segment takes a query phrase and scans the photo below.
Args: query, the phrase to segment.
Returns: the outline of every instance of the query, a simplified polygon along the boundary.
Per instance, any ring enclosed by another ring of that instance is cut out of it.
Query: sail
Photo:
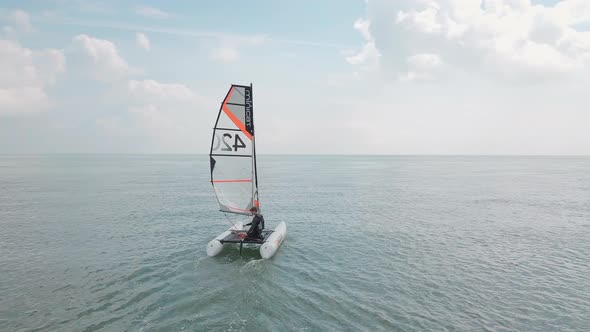
[[[258,206],[258,196],[253,114],[252,86],[232,85],[221,105],[214,128],[210,153],[210,160],[211,180],[221,211],[242,214],[251,214],[249,210],[255,205]]]

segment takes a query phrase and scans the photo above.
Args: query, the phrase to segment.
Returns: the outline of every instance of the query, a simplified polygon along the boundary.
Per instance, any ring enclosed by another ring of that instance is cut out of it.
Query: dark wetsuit
[[[250,238],[258,239],[262,239],[262,234],[261,236],[262,231],[264,228],[264,219],[262,215],[260,214],[255,214],[254,219],[253,217],[252,222],[245,224],[245,226],[251,225],[251,226],[247,233],[247,237]]]

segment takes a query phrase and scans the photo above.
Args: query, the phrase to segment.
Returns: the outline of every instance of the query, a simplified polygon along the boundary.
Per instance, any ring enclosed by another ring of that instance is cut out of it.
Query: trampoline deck
[[[261,239],[251,238],[246,237],[247,231],[236,231],[234,230],[224,238],[219,241],[223,244],[226,243],[239,243],[241,244],[246,243],[263,244],[266,240],[273,232],[272,230],[264,231],[261,232],[262,237]]]

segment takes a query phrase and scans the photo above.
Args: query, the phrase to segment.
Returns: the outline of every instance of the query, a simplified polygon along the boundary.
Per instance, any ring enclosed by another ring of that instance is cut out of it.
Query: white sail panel
[[[219,115],[219,118],[217,122],[216,128],[224,128],[229,129],[240,130],[236,124],[230,119],[226,113],[222,111]]]
[[[232,120],[236,126],[237,126],[241,129],[245,129],[245,118],[244,105],[240,105],[228,104],[224,106],[224,112],[227,116],[228,114]]]
[[[228,103],[231,104],[245,104],[245,96],[246,92],[245,91],[246,89],[250,89],[250,87],[236,86],[234,86],[233,89],[228,97]]]
[[[252,206],[253,202],[253,190],[254,182],[252,172],[252,160],[248,157],[243,157],[213,156],[215,162],[215,166],[212,173],[213,178],[212,182],[221,210],[225,212],[232,212],[236,213],[249,214],[249,210]]]

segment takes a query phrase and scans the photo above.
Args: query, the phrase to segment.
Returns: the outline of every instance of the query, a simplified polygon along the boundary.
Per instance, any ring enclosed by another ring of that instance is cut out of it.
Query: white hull
[[[266,242],[261,245],[260,250],[261,258],[266,259],[271,258],[276,252],[282,243],[286,235],[286,226],[285,222],[281,222],[274,230],[274,231],[269,237]]]
[[[239,223],[232,226],[226,231],[217,236],[217,237],[208,243],[207,248],[207,254],[210,258],[211,257],[215,256],[221,252],[223,248],[223,244],[218,240],[224,239],[227,235],[229,235],[232,230],[242,230],[244,229],[243,224]]]
[[[265,259],[271,258],[276,252],[282,243],[286,235],[286,226],[285,222],[281,222],[274,230],[273,232],[267,239],[260,247],[260,253],[262,258]],[[232,230],[246,230],[242,224],[238,224],[231,227],[226,231],[222,233],[214,239],[208,243],[207,248],[207,256],[212,257],[218,255],[223,249],[224,245],[220,241],[230,234]]]

